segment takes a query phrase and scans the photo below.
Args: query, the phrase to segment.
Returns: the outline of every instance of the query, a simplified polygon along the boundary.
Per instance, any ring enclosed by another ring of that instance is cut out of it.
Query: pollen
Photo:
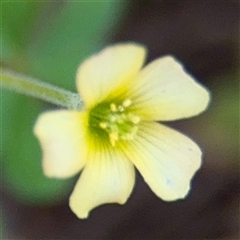
[[[107,127],[107,123],[105,122],[100,122],[99,126],[103,129],[106,129]]]
[[[135,124],[138,124],[140,121],[140,117],[136,116],[132,116],[130,117],[131,121]]]
[[[119,140],[119,136],[118,132],[112,132],[110,133],[109,134],[109,139],[112,146],[115,146],[115,142]]]
[[[110,106],[110,108],[112,112],[116,112],[117,110],[117,108],[115,104],[113,103],[111,103]]]
[[[126,99],[123,103],[124,108],[125,107],[129,107],[131,105],[132,101],[130,99]]]
[[[124,111],[124,107],[121,105],[119,105],[118,108],[119,111],[122,112]]]
[[[100,104],[97,108],[93,110],[91,115],[94,123],[98,122],[96,126],[108,134],[109,141],[112,146],[115,147],[118,141],[129,141],[133,140],[138,131],[140,121],[141,121],[140,117],[136,115],[131,113],[131,109],[129,108],[133,102],[129,99],[125,99],[125,100],[119,103],[113,102],[106,104]]]

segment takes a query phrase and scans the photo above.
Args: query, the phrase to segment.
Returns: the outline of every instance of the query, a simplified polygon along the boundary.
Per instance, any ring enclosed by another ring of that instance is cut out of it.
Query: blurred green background
[[[212,102],[208,111],[199,117],[170,124],[193,138],[204,150],[204,164],[193,184],[193,191],[187,201],[167,204],[154,196],[138,174],[136,188],[128,203],[122,207],[115,205],[101,207],[93,212],[87,221],[78,220],[68,208],[67,201],[76,180],[55,180],[44,177],[41,167],[41,153],[39,144],[32,131],[34,123],[41,112],[55,108],[55,106],[24,96],[4,90],[1,93],[1,118],[2,220],[3,239],[170,239],[237,238],[239,231],[238,227],[239,173],[239,26],[238,18],[239,1],[220,1],[216,6],[215,1],[162,1],[79,1],[1,2],[1,46],[1,66],[45,81],[75,92],[75,73],[78,66],[85,58],[113,42],[126,41],[134,41],[144,43],[149,49],[149,61],[163,54],[173,54],[183,61],[190,71],[208,87],[212,94]]]
[[[88,56],[106,45],[109,40],[109,31],[113,31],[116,26],[117,20],[124,5],[114,2],[96,3],[98,2],[84,2],[80,3],[76,2],[61,3],[55,2],[3,2],[2,5],[2,64],[3,66],[38,78],[76,92],[75,87],[75,73],[78,66],[81,61]],[[69,193],[69,185],[71,181],[50,180],[44,177],[41,168],[41,154],[38,142],[32,133],[33,125],[39,113],[43,111],[44,106],[47,108],[46,104],[37,101],[24,96],[19,96],[15,93],[4,92],[2,101],[3,127],[3,156],[8,159],[3,162],[4,172],[4,180],[13,194],[29,204],[50,204],[63,198],[65,193]]]

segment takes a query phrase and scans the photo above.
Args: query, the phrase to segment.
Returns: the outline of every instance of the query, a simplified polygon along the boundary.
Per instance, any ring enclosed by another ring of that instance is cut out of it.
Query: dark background
[[[57,192],[52,193],[50,188],[45,191],[36,189],[30,178],[26,178],[22,185],[15,186],[17,179],[21,179],[22,170],[19,166],[25,163],[17,162],[14,169],[7,165],[16,158],[6,148],[17,151],[18,156],[22,155],[18,147],[23,142],[13,143],[14,129],[18,129],[23,122],[27,121],[24,132],[17,132],[18,136],[32,130],[32,125],[37,117],[36,113],[30,120],[25,120],[24,113],[16,120],[12,122],[10,133],[3,128],[7,135],[8,145],[3,150],[2,213],[3,239],[239,239],[239,188],[239,75],[239,1],[184,0],[140,1],[119,2],[120,13],[109,18],[117,18],[115,25],[109,30],[89,34],[90,43],[98,42],[94,48],[85,46],[86,51],[80,59],[88,56],[97,49],[110,43],[126,41],[136,41],[144,44],[149,48],[148,62],[164,54],[172,54],[178,57],[187,67],[189,71],[201,82],[210,89],[212,96],[211,104],[207,112],[193,119],[175,122],[169,125],[184,132],[197,142],[203,150],[204,154],[203,166],[194,178],[191,192],[186,200],[167,203],[156,197],[138,174],[135,188],[132,195],[126,204],[122,206],[112,204],[100,207],[90,213],[90,217],[86,220],[78,220],[68,207],[68,198],[77,178],[70,180],[63,195]],[[52,2],[44,4],[44,9],[33,24],[20,31],[19,36],[29,36],[26,31],[30,32],[31,38],[16,37],[15,44],[3,45],[5,51],[2,57],[1,65],[65,87],[69,86],[62,81],[58,83],[61,74],[67,74],[60,62],[55,63],[54,52],[51,44],[46,46],[43,33],[52,27],[57,27],[54,23],[55,19],[65,6],[72,2]],[[24,96],[17,96],[10,105],[7,99],[11,98],[7,95],[1,106],[16,110],[20,101],[26,101]],[[53,106],[34,100],[27,99],[31,109],[38,105],[39,112],[53,108]],[[79,39],[86,37],[78,34],[73,35],[65,30],[72,40],[67,47],[69,52],[74,51],[75,42],[83,43]],[[71,86],[70,90],[74,90],[74,70],[79,60],[76,55],[68,77]],[[33,195],[43,191],[51,196],[50,202],[41,196],[36,200],[32,200],[30,193],[25,194],[29,190]],[[60,65],[58,73],[48,74],[47,65],[50,61],[52,66]],[[49,47],[47,60],[36,54],[42,49]],[[42,72],[29,63],[31,54],[39,60],[36,64]],[[86,9],[88,15],[94,17],[98,9],[97,3],[88,3],[96,6],[96,11],[91,12],[93,8]],[[35,46],[38,50],[28,55],[26,49],[28,45]],[[11,29],[6,16],[3,20],[3,25],[7,30]],[[61,28],[69,29],[62,25],[51,33],[57,35]],[[19,43],[18,55],[10,53]],[[30,22],[30,16],[25,16],[21,21]],[[11,8],[18,12],[19,6],[12,4]],[[30,176],[34,176],[34,171],[27,167]],[[10,115],[2,120],[9,123]],[[81,3],[74,3],[81,9]],[[9,8],[5,3],[2,9]],[[40,152],[36,161],[40,161]],[[106,14],[114,10],[108,9]],[[69,60],[66,55],[66,65]],[[59,195],[64,196],[59,200]]]

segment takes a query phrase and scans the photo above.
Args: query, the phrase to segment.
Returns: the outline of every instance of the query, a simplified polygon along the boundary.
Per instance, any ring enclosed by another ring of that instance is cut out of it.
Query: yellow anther
[[[123,103],[122,105],[125,107],[129,107],[131,105],[132,101],[130,99],[126,99]]]
[[[110,138],[110,144],[114,147],[115,147],[115,143],[116,141]]]
[[[132,123],[137,124],[140,122],[140,117],[136,116],[131,116],[130,119],[131,119]]]
[[[99,126],[103,129],[106,129],[107,127],[107,123],[105,122],[100,122]]]
[[[119,141],[128,141],[133,140],[138,130],[138,124],[141,120],[140,117],[128,112],[129,111],[125,111],[127,107],[131,105],[132,101],[129,99],[125,99],[122,103],[121,105],[117,104],[113,102],[109,104],[110,109],[108,109],[108,111],[104,117],[102,117],[98,124],[99,124],[99,128],[103,129],[108,135],[110,144],[114,147],[117,143]]]
[[[111,103],[110,106],[110,108],[112,112],[116,112],[117,110],[117,108],[115,104],[113,103]]]
[[[113,132],[109,134],[110,139],[116,140],[120,139],[119,138],[118,132]]]
[[[124,111],[124,107],[121,105],[119,105],[118,108],[119,111],[122,112]]]
[[[115,142],[119,140],[119,137],[118,132],[112,132],[110,133],[109,134],[109,139],[112,146],[115,146]]]

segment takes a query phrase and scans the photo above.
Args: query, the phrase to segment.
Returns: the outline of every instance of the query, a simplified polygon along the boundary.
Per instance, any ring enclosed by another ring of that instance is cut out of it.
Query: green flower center
[[[120,140],[133,140],[136,133],[138,129],[138,125],[140,121],[140,117],[137,116],[129,112],[129,107],[133,102],[129,99],[125,99],[121,104],[117,104],[113,102],[109,103],[104,103],[100,104],[95,107],[90,111],[89,124],[91,128],[97,133],[101,135],[107,134],[110,142],[112,146],[115,146],[116,142]]]

